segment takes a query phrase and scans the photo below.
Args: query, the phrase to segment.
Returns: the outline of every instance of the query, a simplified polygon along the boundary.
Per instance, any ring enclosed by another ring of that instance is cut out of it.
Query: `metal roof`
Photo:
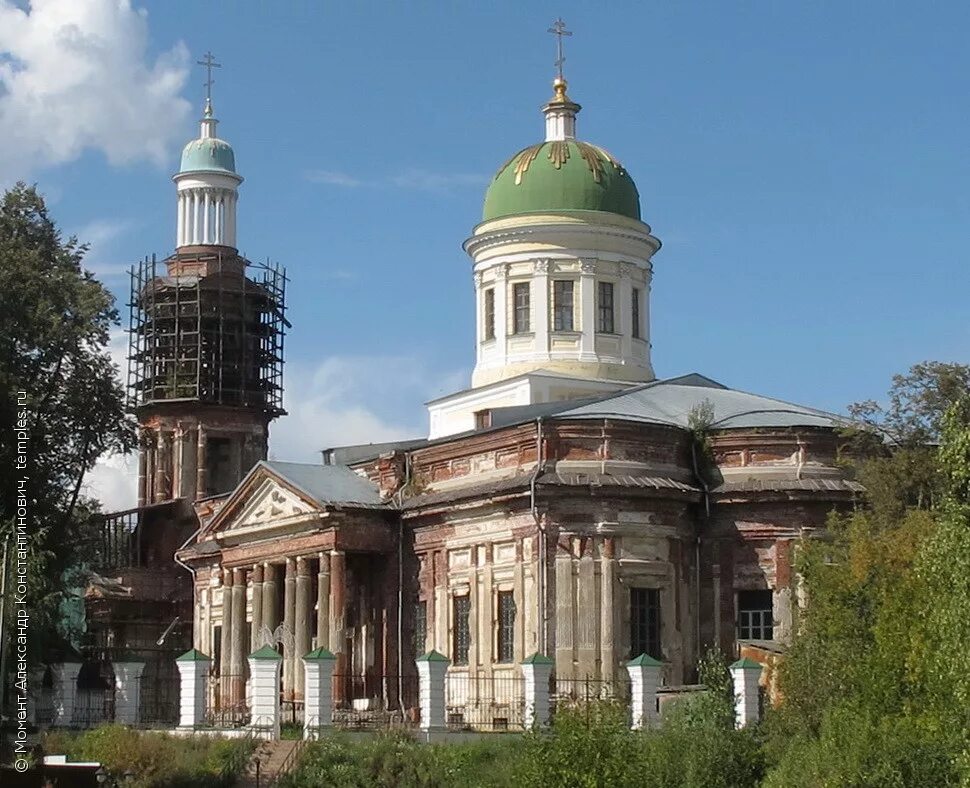
[[[383,506],[384,502],[377,485],[343,465],[324,465],[271,461],[261,461],[259,465],[264,466],[321,505],[336,504],[350,504]]]
[[[679,377],[656,381],[589,400],[537,405],[494,409],[492,413],[492,426],[504,426],[541,417],[561,419],[611,418],[688,428],[691,411],[707,401],[713,409],[712,429],[767,427],[834,427],[849,424],[848,419],[837,415],[772,398],[732,389],[696,373]]]

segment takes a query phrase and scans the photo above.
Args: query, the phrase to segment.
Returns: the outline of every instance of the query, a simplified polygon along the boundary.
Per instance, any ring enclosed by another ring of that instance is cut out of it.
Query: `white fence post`
[[[311,651],[303,657],[305,684],[304,728],[303,739],[318,739],[325,728],[332,726],[332,680],[336,656],[326,648],[321,647]]]
[[[659,686],[662,663],[646,654],[641,655],[627,663],[627,668],[631,682],[631,700],[632,722],[631,727],[636,730],[655,726],[659,720],[659,714],[657,708],[657,690]]]
[[[280,739],[280,696],[279,687],[282,656],[270,646],[266,645],[248,656],[251,680],[251,715],[250,728],[256,733],[268,734],[268,738]]]
[[[203,724],[205,713],[205,702],[206,682],[211,662],[210,658],[197,649],[192,649],[175,659],[180,676],[179,728],[186,729],[194,729]]]
[[[741,728],[757,723],[760,718],[760,690],[759,683],[763,666],[750,658],[742,658],[730,665],[730,672],[732,676],[734,688],[736,727]]]
[[[526,729],[530,729],[535,726],[542,727],[548,725],[550,716],[549,682],[554,660],[537,652],[525,660],[521,665],[524,681],[524,701],[523,724]]]
[[[115,678],[115,722],[125,725],[136,725],[139,720],[141,679],[145,666],[144,661],[132,661],[113,662],[113,667]]]
[[[53,688],[54,718],[54,726],[69,726],[73,724],[77,692],[77,680],[81,667],[81,663],[71,662],[64,662],[52,666],[54,675]]]
[[[443,730],[446,726],[446,709],[445,682],[450,661],[443,655],[433,650],[415,659],[420,681],[419,699],[420,703],[420,729],[424,731]]]

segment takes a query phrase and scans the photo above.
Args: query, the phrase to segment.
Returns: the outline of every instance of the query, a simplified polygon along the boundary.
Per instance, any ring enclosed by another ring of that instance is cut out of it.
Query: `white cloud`
[[[468,186],[483,187],[487,182],[487,177],[481,174],[436,172],[420,168],[409,168],[386,178],[368,180],[359,178],[340,171],[328,170],[310,170],[304,173],[304,177],[307,181],[331,186],[350,188],[366,187],[391,188],[440,193],[446,193]]]
[[[109,512],[124,510],[135,507],[137,503],[137,484],[138,460],[135,454],[129,455],[113,455],[101,459],[85,478],[84,493],[100,501],[102,506],[102,511]]]
[[[149,57],[147,12],[132,8],[129,0],[31,0],[25,10],[9,0],[0,0],[0,155],[0,184],[28,176],[33,170],[74,160],[87,150],[101,151],[113,166],[144,160],[164,164],[172,144],[184,135],[184,121],[191,107],[180,95],[188,74],[188,53],[181,42],[151,61]]]
[[[345,187],[356,187],[361,186],[363,182],[359,179],[346,173],[329,170],[312,170],[305,173],[304,178],[310,182]]]

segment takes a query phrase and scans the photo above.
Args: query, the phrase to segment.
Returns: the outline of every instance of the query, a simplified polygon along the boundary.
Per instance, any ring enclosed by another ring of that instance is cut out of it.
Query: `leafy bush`
[[[517,785],[510,770],[521,744],[521,737],[498,736],[473,742],[450,744],[422,744],[401,733],[393,733],[358,740],[338,734],[308,745],[303,754],[297,769],[279,782],[280,788],[314,788],[323,785],[339,788],[461,788],[473,786],[492,788]]]
[[[48,734],[43,743],[44,751],[53,754],[66,754],[70,760],[100,761],[111,772],[119,774],[129,771],[134,774],[132,788],[229,788],[243,772],[254,748],[254,740],[201,736],[182,738],[163,733],[138,731],[116,725],[107,725],[78,734],[59,732]]]

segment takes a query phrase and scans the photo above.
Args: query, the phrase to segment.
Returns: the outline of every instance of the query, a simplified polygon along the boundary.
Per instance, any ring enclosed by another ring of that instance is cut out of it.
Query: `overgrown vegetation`
[[[255,746],[253,739],[198,736],[184,738],[156,732],[138,731],[116,725],[107,725],[78,734],[60,732],[47,734],[42,746],[46,753],[65,754],[73,761],[99,761],[113,774],[120,775],[129,771],[132,775],[131,788],[230,788],[244,771]]]

